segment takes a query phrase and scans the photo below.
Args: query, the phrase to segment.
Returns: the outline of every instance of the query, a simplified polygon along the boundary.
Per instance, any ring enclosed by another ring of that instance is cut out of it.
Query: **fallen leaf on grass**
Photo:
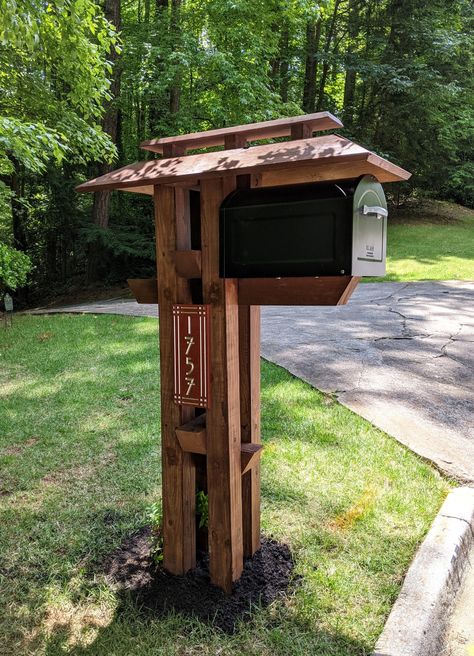
[[[38,335],[37,336],[37,340],[41,342],[42,342],[49,340],[52,336],[53,338],[53,332],[51,331],[47,331]]]

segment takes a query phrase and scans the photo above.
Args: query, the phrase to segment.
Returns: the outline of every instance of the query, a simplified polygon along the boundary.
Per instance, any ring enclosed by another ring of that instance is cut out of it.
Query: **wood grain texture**
[[[177,272],[179,276],[187,279],[200,278],[201,276],[201,251],[197,250],[185,250],[181,251],[175,251],[173,257]]]
[[[201,188],[201,209],[202,275],[204,303],[211,304],[211,386],[212,406],[207,411],[207,472],[209,503],[209,543],[211,580],[227,592],[231,591],[233,581],[240,577],[243,566],[240,429],[238,320],[237,281],[232,279],[220,279],[219,274],[219,208],[226,192],[223,181],[219,180],[203,181]]]
[[[127,282],[138,304],[158,304],[158,297],[157,278],[150,278],[148,279],[127,279]]]
[[[241,432],[242,446],[250,445],[251,447],[260,445],[260,307],[256,305],[239,305],[239,349],[240,371],[240,392]],[[244,556],[252,556],[260,547],[260,466],[258,458],[255,465],[244,474],[242,481],[243,535]]]
[[[328,179],[324,169],[331,166],[331,179],[345,179],[358,176],[360,171],[374,174],[381,181],[407,180],[411,174],[362,147],[338,135],[326,135],[313,138],[262,145],[249,148],[238,148],[216,152],[211,152],[168,159],[154,160],[132,164],[78,186],[77,191],[95,191],[118,188],[122,189],[135,187],[143,188],[150,184],[163,184],[184,183],[198,179],[218,178],[226,176],[267,173],[266,185],[279,183],[268,183],[270,173],[274,173],[278,179],[278,170],[284,171],[281,175],[291,175],[286,184],[305,182],[315,167],[317,179]]]
[[[293,136],[292,131],[305,127],[305,136],[311,136],[313,132],[343,127],[342,122],[330,113],[324,111],[316,113],[256,123],[217,129],[201,132],[149,140],[141,143],[139,147],[154,152],[161,153],[166,157],[171,157],[169,148],[181,146],[184,150],[212,147],[224,145],[229,148],[240,146],[226,145],[234,139],[240,139],[243,146],[249,141],[290,136],[294,138],[303,138]]]
[[[350,158],[345,161],[341,158],[337,161],[322,161],[303,166],[280,168],[264,171],[252,182],[252,187],[269,187],[293,184],[303,184],[330,181],[338,181],[355,179],[364,175],[373,175],[382,183],[398,181],[402,179],[397,171],[387,166],[388,162],[381,159],[380,165],[374,164],[367,155],[367,158]]]
[[[173,402],[174,381],[173,360],[173,333],[172,304],[190,302],[189,291],[182,285],[176,273],[172,256],[177,247],[175,188],[157,186],[154,194],[155,206],[157,268],[159,281],[158,296],[160,311],[159,327],[160,347],[162,463],[164,566],[171,573],[182,574],[195,565],[196,557],[195,500],[195,469],[191,455],[183,452],[176,437],[175,428],[190,420],[190,408],[182,408]]]
[[[353,276],[341,276],[273,278],[247,278],[238,280],[238,290],[239,304],[259,305],[318,306],[327,306],[345,304],[349,297],[344,295],[349,285],[353,291]]]
[[[183,451],[191,453],[207,454],[206,414],[202,414],[183,425],[176,428],[176,435]]]
[[[263,448],[262,444],[246,443],[241,445],[241,469],[244,476],[252,471],[258,467],[261,452]],[[257,543],[260,545],[260,538]],[[258,546],[255,551],[260,547]],[[248,555],[253,555],[254,551],[253,553]]]
[[[342,295],[337,305],[343,305],[347,304],[350,298],[361,280],[361,276],[353,276],[350,281]]]

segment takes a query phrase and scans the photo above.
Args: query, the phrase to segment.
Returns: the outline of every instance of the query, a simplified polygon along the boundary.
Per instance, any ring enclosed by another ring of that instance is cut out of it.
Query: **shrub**
[[[31,269],[31,260],[27,255],[3,243],[0,243],[0,294],[9,289],[13,291],[26,283],[28,275]]]

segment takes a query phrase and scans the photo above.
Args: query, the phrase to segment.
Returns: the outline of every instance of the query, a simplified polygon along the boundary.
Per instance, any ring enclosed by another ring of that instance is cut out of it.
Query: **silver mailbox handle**
[[[363,215],[377,215],[377,218],[386,217],[388,216],[388,212],[385,208],[378,206],[370,206],[364,205],[359,208],[359,212]]]

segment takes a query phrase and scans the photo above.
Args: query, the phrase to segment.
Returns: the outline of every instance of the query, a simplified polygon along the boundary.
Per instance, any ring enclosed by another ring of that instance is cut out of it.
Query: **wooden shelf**
[[[240,305],[265,305],[320,306],[333,306],[346,304],[361,278],[342,275],[340,276],[308,277],[274,278],[254,278],[238,279],[238,296]]]

